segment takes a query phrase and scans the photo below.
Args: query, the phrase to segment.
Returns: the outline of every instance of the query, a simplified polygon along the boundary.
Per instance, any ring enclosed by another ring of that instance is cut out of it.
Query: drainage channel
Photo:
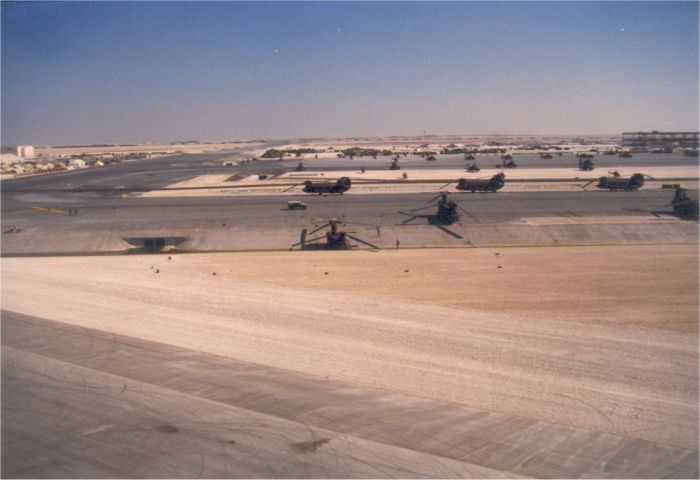
[[[169,251],[175,249],[181,243],[186,240],[186,237],[176,236],[156,236],[152,237],[134,237],[122,238],[130,247],[127,253],[152,253]]]

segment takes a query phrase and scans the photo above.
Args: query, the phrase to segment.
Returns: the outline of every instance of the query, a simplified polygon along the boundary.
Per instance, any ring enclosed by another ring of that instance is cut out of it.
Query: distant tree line
[[[267,149],[260,158],[280,158],[286,155],[290,155],[294,154],[297,156],[308,153],[316,153],[323,152],[323,150],[310,148],[303,148],[282,150],[276,149]]]
[[[379,156],[390,156],[394,153],[391,151],[386,149],[382,150],[367,148],[355,147],[342,150],[343,155],[347,157],[356,157],[370,156],[374,157]]]
[[[471,149],[456,147],[446,146],[448,147],[445,147],[440,150],[440,154],[458,154],[471,153]]]

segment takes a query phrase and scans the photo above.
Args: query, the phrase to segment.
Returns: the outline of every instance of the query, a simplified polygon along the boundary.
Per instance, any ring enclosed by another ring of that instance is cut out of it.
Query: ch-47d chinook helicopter
[[[304,186],[303,191],[306,193],[312,193],[321,195],[324,194],[342,194],[351,188],[351,179],[348,177],[342,177],[335,182],[317,182],[307,181],[303,183]],[[302,184],[296,184],[285,190],[282,192],[287,192]]]
[[[362,244],[366,245],[375,250],[379,250],[380,248],[351,234],[356,232],[346,232],[338,229],[338,225],[343,225],[350,224],[376,227],[378,236],[380,232],[379,226],[346,221],[333,218],[327,220],[321,219],[324,223],[308,233],[306,229],[301,230],[300,241],[291,246],[290,250],[298,246],[301,250],[322,249],[349,249],[358,247],[350,243],[350,239]],[[308,238],[306,237],[330,226],[330,230],[323,235],[315,238]],[[325,243],[313,243],[321,239],[325,239]]]
[[[502,188],[505,184],[505,174],[501,172],[488,179],[469,179],[461,178],[457,181],[456,188],[457,190],[474,192],[478,191],[483,192],[495,192]],[[454,182],[450,182],[440,187],[440,188],[444,188]]]
[[[459,210],[472,217],[478,222],[479,220],[453,201],[448,198],[449,192],[443,191],[428,201],[431,205],[411,210],[408,212],[398,212],[401,214],[410,217],[400,225],[407,225],[411,222],[419,218],[423,218],[427,220],[428,224],[433,226],[458,239],[463,239],[462,235],[447,228],[446,225],[451,225],[457,223],[460,218]],[[413,213],[430,208],[434,208],[435,204],[433,202],[438,199],[437,206],[437,210],[434,215],[426,214],[419,214]]]
[[[673,214],[683,219],[691,219],[698,220],[699,216],[699,211],[698,200],[691,199],[687,194],[686,189],[676,186],[674,198],[671,203],[673,210]]]
[[[596,186],[596,188],[605,189],[612,191],[622,190],[627,191],[635,191],[644,185],[645,177],[648,177],[654,180],[651,176],[639,173],[635,173],[629,178],[620,177],[619,174],[605,177],[600,177]],[[594,182],[596,181],[592,180],[581,186],[584,188]]]
[[[590,158],[586,157],[579,156],[578,159],[578,169],[582,171],[591,171],[595,168],[595,164],[593,162]]]

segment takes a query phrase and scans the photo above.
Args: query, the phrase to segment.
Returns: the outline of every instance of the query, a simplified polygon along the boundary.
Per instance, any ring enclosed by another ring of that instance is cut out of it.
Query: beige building
[[[17,146],[13,148],[15,148],[15,152],[14,152],[18,157],[26,159],[33,158],[35,157],[35,151],[33,146]]]

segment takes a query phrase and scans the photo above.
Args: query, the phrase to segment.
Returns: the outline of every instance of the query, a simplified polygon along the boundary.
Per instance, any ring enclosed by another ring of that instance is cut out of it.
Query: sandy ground
[[[698,448],[698,245],[654,246],[412,250],[408,251],[174,255],[101,257],[7,258],[2,261],[2,309],[146,339],[355,384],[462,404],[477,408],[682,447]]]

